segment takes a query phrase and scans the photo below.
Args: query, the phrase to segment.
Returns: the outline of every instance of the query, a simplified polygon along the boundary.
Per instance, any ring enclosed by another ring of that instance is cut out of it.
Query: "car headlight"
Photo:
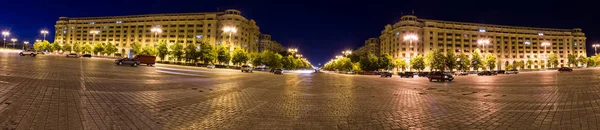
[[[444,76],[444,78],[448,78],[448,76]]]

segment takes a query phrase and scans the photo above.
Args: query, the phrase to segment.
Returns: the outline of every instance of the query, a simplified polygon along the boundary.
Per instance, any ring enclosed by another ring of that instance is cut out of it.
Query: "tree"
[[[118,51],[115,45],[109,42],[109,43],[106,44],[104,48],[104,51],[103,52],[108,55],[111,55],[117,52]]]
[[[596,63],[593,57],[587,58],[587,61],[586,62],[588,67],[591,67],[596,66]]]
[[[47,41],[46,40],[39,42],[35,42],[34,45],[34,49],[39,51],[43,51],[48,50],[48,48],[50,45],[51,44]]]
[[[378,61],[379,63],[378,57],[370,53],[367,53],[367,54],[360,57],[360,61],[359,59],[361,69],[365,71],[374,71],[380,68]]]
[[[339,59],[335,62],[339,62],[337,63],[338,65],[338,70],[348,71],[352,71],[354,66],[353,67],[353,63],[352,63],[350,58],[344,57]]]
[[[441,50],[437,50],[437,49],[433,51],[433,57],[431,62],[430,60],[430,66],[433,68],[430,70],[435,70],[442,71],[442,73],[445,69],[445,63],[446,58]]]
[[[261,59],[263,60],[262,63],[263,63],[267,66],[274,68],[279,68],[283,67],[282,61],[283,57],[283,56],[277,53],[269,51],[264,51],[260,53]]]
[[[360,63],[359,62],[356,62],[354,63],[353,64],[352,70],[355,72],[359,72],[363,70],[360,69]],[[352,59],[351,57],[350,59]]]
[[[558,65],[559,63],[557,56],[552,52],[548,55],[547,61],[547,65],[553,67]]]
[[[473,53],[471,60],[472,63],[471,63],[474,70],[478,71],[480,69],[478,68],[483,68],[484,62],[483,62],[481,53],[479,49],[476,49]]]
[[[406,71],[405,70],[407,66],[407,63],[405,62],[406,61],[399,58],[396,58],[394,61],[394,67],[396,67],[399,72],[401,68],[402,71]]]
[[[287,55],[289,56],[284,57],[282,63],[284,68],[289,69],[296,69],[296,64],[294,64],[294,57],[291,55]]]
[[[379,58],[378,64],[379,62],[379,69],[383,69],[388,70],[392,68],[393,68],[392,58],[389,54],[385,53]]]
[[[455,69],[458,63],[457,62],[457,58],[454,52],[452,51],[448,51],[446,54],[445,65],[450,71],[451,72]]]
[[[507,70],[512,70],[513,69],[513,65],[511,64],[508,65],[504,68]]]
[[[532,59],[528,59],[525,65],[526,68],[530,68],[531,70],[533,63],[534,65],[534,61]]]
[[[218,62],[222,64],[224,63],[228,63],[231,59],[231,55],[230,55],[227,47],[223,45],[219,46],[219,47],[217,51],[217,60],[220,61]]]
[[[184,59],[185,57],[186,62],[190,62],[190,61],[195,63],[199,56],[197,51],[197,47],[196,46],[192,44],[188,44],[185,48],[184,51],[185,49]]]
[[[105,49],[103,45],[99,43],[96,43],[94,46],[93,51],[95,54],[99,55],[103,54],[102,53]]]
[[[212,63],[215,59],[217,55],[216,50],[208,43],[204,42],[200,44],[200,49],[199,53],[200,53],[199,57],[201,61],[203,61],[204,64],[208,64]]]
[[[471,62],[469,58],[466,54],[462,53],[458,56],[458,60],[459,60],[457,64],[458,64],[458,68],[461,70],[465,71],[469,69],[470,67]]]
[[[582,55],[577,58],[577,63],[578,63],[582,66],[587,64],[587,57],[586,57]]]
[[[577,66],[577,57],[576,56],[572,54],[568,54],[568,58],[567,56],[568,60],[568,65],[571,66],[572,65]]]
[[[425,54],[424,58],[424,62],[425,66],[430,68],[430,72],[431,71],[434,69],[433,65],[434,59],[433,55],[434,57],[434,51],[429,51],[429,52]]]
[[[73,48],[73,51],[77,53],[79,53],[83,51],[83,49],[80,43],[75,43],[72,48]]]
[[[131,46],[131,53],[137,55],[142,52],[142,47],[140,43],[134,42]]]
[[[139,54],[144,55],[146,55],[155,56],[157,52],[157,50],[151,46],[144,46]]]
[[[170,46],[169,45],[170,53],[171,55],[173,60],[178,62],[179,61],[183,58],[184,51],[183,50],[183,45],[180,43],[175,43]]]
[[[232,63],[235,65],[241,65],[246,64],[249,59],[249,57],[245,50],[240,48],[236,48],[234,51],[233,57],[232,59]]]
[[[523,69],[525,68],[525,64],[524,61],[517,61],[516,63],[515,61],[514,68],[518,68]]]
[[[493,70],[496,66],[497,58],[493,55],[489,53],[486,56],[486,66],[490,69],[488,70]]]
[[[256,66],[265,64],[263,63],[263,59],[260,53],[254,52],[249,54],[250,62],[251,63]]]
[[[82,51],[85,53],[91,53],[92,52],[92,48],[90,44],[86,44],[82,47]]]
[[[62,48],[63,51],[70,53],[72,50],[72,46],[69,44],[65,44]]]
[[[410,63],[411,63],[412,68],[413,68],[419,71],[419,72],[425,69],[425,64],[423,56],[419,55],[418,54],[415,58],[411,59]]]
[[[62,50],[62,46],[60,44],[56,43],[52,43],[49,48],[49,50],[52,50],[50,52],[58,51]]]
[[[169,53],[167,45],[166,40],[160,40],[157,47],[157,51],[158,57],[162,60],[160,61],[164,61],[165,58]]]

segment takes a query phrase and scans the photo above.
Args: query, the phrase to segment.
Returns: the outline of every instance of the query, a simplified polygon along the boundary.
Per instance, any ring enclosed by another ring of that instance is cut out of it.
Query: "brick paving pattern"
[[[133,67],[127,66],[115,66],[110,59],[69,59],[59,56],[44,55],[36,57],[20,57],[10,53],[0,53],[0,129],[159,129],[579,129],[598,129],[600,114],[600,69],[588,69],[576,70],[572,73],[544,72],[522,73],[515,75],[481,76],[467,76],[457,77],[452,83],[430,82],[425,78],[381,78],[374,76],[343,75],[323,73],[315,74],[305,74],[287,73],[283,75],[275,75],[263,72],[243,73],[234,70],[212,69],[166,65]]]

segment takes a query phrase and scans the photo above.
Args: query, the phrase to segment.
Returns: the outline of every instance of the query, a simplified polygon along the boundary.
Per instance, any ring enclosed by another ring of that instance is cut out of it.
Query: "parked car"
[[[215,69],[215,65],[207,65],[206,67],[209,69]]]
[[[370,71],[366,72],[362,72],[363,75],[380,75],[380,73],[376,71]],[[360,73],[359,72],[359,74],[360,74]]]
[[[505,74],[506,71],[504,70],[499,70],[498,69],[497,74]]]
[[[557,70],[560,72],[571,72],[574,70],[571,68],[566,67],[562,67]]]
[[[252,73],[252,71],[253,71],[251,67],[247,65],[243,65],[241,68],[241,71],[244,72]]]
[[[492,73],[492,75],[497,75],[498,73],[498,71],[491,71]]]
[[[458,71],[460,72],[456,72],[455,75],[461,76],[465,76],[469,74],[469,72],[465,71]]]
[[[116,60],[115,59],[115,64],[119,65],[128,64],[132,66],[137,67],[140,63],[139,61],[133,58],[124,58]]]
[[[42,51],[37,51],[36,54],[40,54],[44,55],[46,53]]]
[[[135,59],[139,61],[141,65],[142,64],[146,64],[148,66],[154,66],[156,62],[156,57],[154,56],[142,55],[138,55],[133,58],[134,59]]]
[[[414,78],[414,72],[400,72],[398,73],[401,78],[405,77],[407,78],[411,77],[409,78]]]
[[[388,72],[380,72],[380,77],[390,77],[391,78],[392,77],[392,73]]]
[[[283,70],[281,69],[275,69],[274,68],[273,73],[276,74],[282,75],[283,74]]]
[[[36,51],[32,50],[24,50],[26,51],[22,51],[18,54],[21,56],[30,55],[28,56],[35,57],[37,55]]]
[[[429,73],[430,72],[419,72],[418,75],[418,77],[427,77]]]
[[[507,74],[518,74],[519,73],[518,70],[514,69],[510,70],[508,70],[504,73]]]
[[[347,71],[346,74],[355,74],[355,72],[353,71]]]
[[[482,71],[477,74],[479,76],[486,75],[490,76],[494,74],[490,71]]]
[[[66,57],[67,58],[79,58],[79,56],[75,53],[69,53],[71,54],[67,54]]]
[[[85,54],[81,56],[83,57],[86,58],[84,57],[90,58],[93,56],[90,54]]]
[[[440,72],[432,72],[427,75],[427,76],[430,82],[434,80],[439,81],[447,81],[452,82],[453,78],[454,79],[452,75]]]

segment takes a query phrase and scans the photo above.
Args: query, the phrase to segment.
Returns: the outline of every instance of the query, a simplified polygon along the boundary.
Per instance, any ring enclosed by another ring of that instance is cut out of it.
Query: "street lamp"
[[[549,62],[547,60],[547,52],[546,47],[550,45],[550,42],[546,41],[545,41],[543,42],[542,42],[541,46],[545,47],[544,48],[544,59],[546,62],[545,63]]]
[[[597,47],[600,47],[600,44],[593,44],[592,47],[594,47],[595,53],[593,54],[597,54]]]
[[[485,50],[485,46],[488,46],[486,45],[490,43],[490,40],[488,39],[480,39],[476,42],[481,45],[482,45],[483,49],[484,52]],[[485,52],[484,53],[485,55]]]
[[[41,33],[43,34],[44,40],[46,40],[46,36],[49,32],[46,30],[42,30]]]
[[[336,58],[337,59],[343,58],[343,56],[337,55]]]
[[[23,46],[23,50],[27,49],[24,47],[26,46],[28,47],[29,42],[28,41],[24,41],[24,44],[25,46]]]
[[[303,57],[303,55],[301,54],[297,54],[294,56],[299,57]]]
[[[350,55],[351,53],[352,55],[352,51],[350,50],[345,50],[347,51],[342,51],[342,55],[343,54],[346,56]]]
[[[42,41],[38,39],[34,40],[37,42],[41,42]]]
[[[6,31],[4,31],[2,32],[3,38],[4,49],[5,47],[6,49],[6,37],[10,35],[10,32]]]
[[[12,38],[11,41],[13,41],[13,50],[15,47],[17,39],[16,38]]]
[[[409,41],[409,45],[410,53],[408,56],[410,62],[411,58],[411,57],[413,53],[413,44],[412,46],[413,41],[414,41],[418,40],[418,36],[415,34],[409,33],[411,34],[408,34],[404,35],[403,40],[405,41]],[[408,66],[409,70],[411,70],[412,69],[409,63]]]
[[[151,32],[155,33],[154,34],[154,39],[157,43],[158,41],[157,37],[158,33],[162,33],[162,28],[161,30],[160,26],[156,26],[152,28],[151,27]]]
[[[293,56],[297,51],[298,53],[298,49],[296,48],[290,48],[289,47],[288,52],[292,53]]]
[[[95,35],[99,34],[99,31],[97,30],[91,30],[90,33],[91,34],[93,35],[92,42],[95,41]]]
[[[234,27],[224,27],[223,30],[225,33],[229,33],[229,37],[228,40],[229,44],[231,44],[231,41],[232,33],[236,33],[237,31],[238,30]],[[233,55],[233,46],[231,45],[229,45],[230,47],[230,55]],[[230,62],[231,64],[231,61]]]

